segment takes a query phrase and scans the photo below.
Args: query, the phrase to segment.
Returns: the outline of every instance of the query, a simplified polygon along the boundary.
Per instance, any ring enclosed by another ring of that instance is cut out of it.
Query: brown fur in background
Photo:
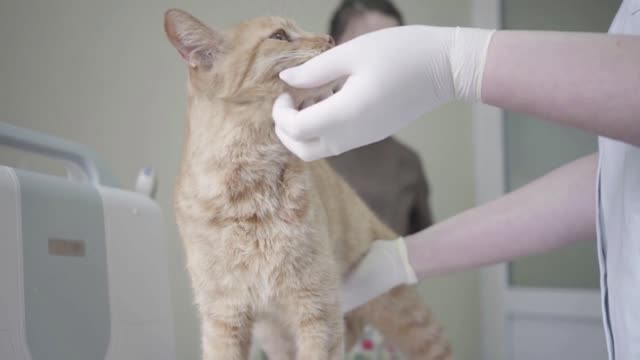
[[[183,11],[170,9],[165,16],[165,28],[168,38],[189,65],[186,135],[180,174],[175,191],[176,218],[187,255],[187,264],[201,321],[203,360],[243,360],[247,358],[253,330],[270,359],[343,359],[345,348],[350,348],[365,323],[376,327],[411,359],[450,359],[449,344],[413,286],[400,286],[343,316],[339,302],[340,279],[366,252],[374,239],[393,239],[398,236],[384,226],[337,174],[323,161],[305,163],[290,153],[276,137],[271,112],[274,99],[285,91],[291,93],[298,105],[331,91],[330,87],[303,92],[288,88],[277,76],[281,70],[301,63],[331,47],[333,42],[326,36],[305,32],[288,19],[265,17],[246,21],[225,32],[215,31]]]

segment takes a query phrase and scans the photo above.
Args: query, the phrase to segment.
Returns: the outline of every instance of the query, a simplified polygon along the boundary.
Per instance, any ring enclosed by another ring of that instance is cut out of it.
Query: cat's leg
[[[296,360],[344,360],[344,344],[343,339],[344,325],[341,311],[338,300],[337,279],[334,284],[327,286],[327,281],[321,280],[320,285],[308,283],[301,287],[294,287],[289,293],[285,308],[288,323],[296,342]],[[317,274],[328,273],[327,269],[318,269]]]
[[[362,333],[364,326],[364,321],[361,317],[351,316],[347,314],[344,319],[345,327],[344,335],[345,351],[347,353],[351,350]]]
[[[247,360],[249,355],[251,337],[252,321],[252,316],[242,307],[231,305],[229,301],[219,301],[208,305],[205,309],[201,309],[202,339],[203,360]]]
[[[295,341],[289,329],[279,321],[270,316],[267,316],[256,322],[253,330],[255,338],[269,360],[295,360]]]
[[[335,305],[312,303],[300,303],[300,307],[297,311],[292,320],[292,328],[296,342],[297,353],[296,359],[301,360],[344,360],[343,325],[342,318],[339,307]]]
[[[423,299],[419,295],[415,286],[402,285],[395,288],[353,311],[351,316],[363,318],[369,324],[381,331],[387,340],[396,345],[409,360],[453,360],[449,343],[445,336],[441,327],[433,318]]]

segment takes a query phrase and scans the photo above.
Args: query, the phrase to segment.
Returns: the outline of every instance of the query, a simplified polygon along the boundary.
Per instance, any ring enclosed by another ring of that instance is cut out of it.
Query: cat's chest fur
[[[222,297],[234,294],[248,302],[257,309],[267,309],[278,302],[279,294],[290,292],[289,288],[299,286],[299,281],[305,277],[304,271],[315,268],[318,259],[327,257],[327,243],[313,241],[313,229],[308,220],[313,215],[308,212],[307,205],[299,202],[303,199],[293,200],[298,196],[282,189],[282,193],[258,192],[234,204],[229,202],[229,189],[225,189],[222,193],[203,203],[177,207],[178,220],[187,253],[188,263],[194,286],[204,291],[198,293],[217,294]]]
[[[261,129],[253,129],[240,135],[207,141],[201,145],[194,143],[203,139],[189,139],[195,142],[186,145],[180,178],[176,187],[175,199],[176,217],[187,252],[188,266],[194,280],[194,285],[217,291],[233,291],[240,287],[250,296],[261,302],[297,280],[317,259],[329,255],[327,242],[311,241],[315,232],[322,231],[317,225],[318,209],[310,205],[311,197],[309,174],[303,162],[290,154],[276,139],[261,133]],[[204,148],[209,153],[217,156],[203,155]]]

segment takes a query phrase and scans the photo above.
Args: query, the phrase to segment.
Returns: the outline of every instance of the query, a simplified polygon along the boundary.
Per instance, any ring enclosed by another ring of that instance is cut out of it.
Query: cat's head
[[[189,66],[189,77],[190,91],[212,97],[231,99],[237,98],[244,101],[265,96],[275,97],[288,88],[278,77],[279,72],[286,68],[298,65],[332,47],[335,43],[330,36],[315,34],[303,31],[291,20],[275,17],[262,17],[243,22],[225,31],[214,30],[184,11],[173,9],[166,12],[164,26],[168,38]]]

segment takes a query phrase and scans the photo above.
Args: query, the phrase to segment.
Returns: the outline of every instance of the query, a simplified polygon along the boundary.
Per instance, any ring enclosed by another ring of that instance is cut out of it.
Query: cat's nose
[[[333,37],[329,35],[327,35],[327,42],[328,42],[330,46],[335,46],[335,41]]]

